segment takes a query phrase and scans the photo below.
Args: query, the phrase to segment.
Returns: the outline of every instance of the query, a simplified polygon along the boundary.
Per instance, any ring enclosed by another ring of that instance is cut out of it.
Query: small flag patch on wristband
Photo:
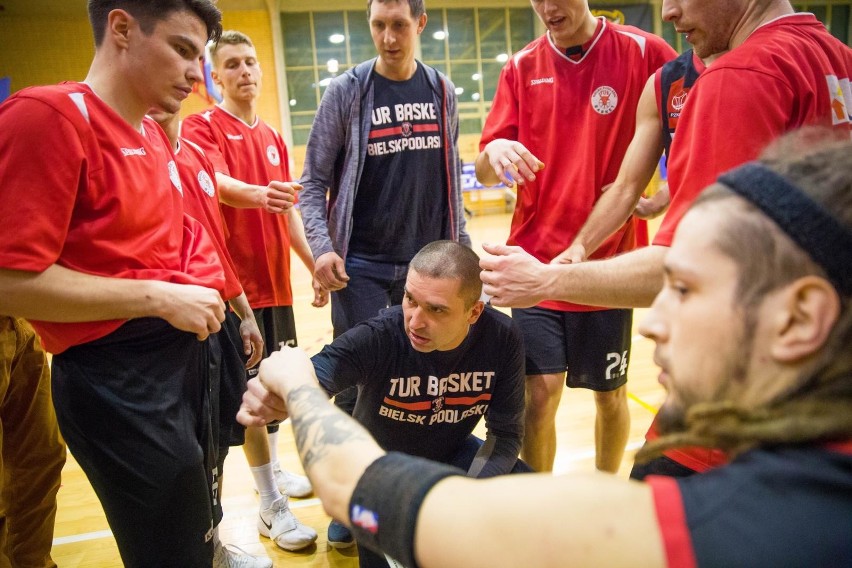
[[[372,511],[355,504],[352,508],[350,516],[353,524],[373,534],[377,533],[379,528],[377,515]]]

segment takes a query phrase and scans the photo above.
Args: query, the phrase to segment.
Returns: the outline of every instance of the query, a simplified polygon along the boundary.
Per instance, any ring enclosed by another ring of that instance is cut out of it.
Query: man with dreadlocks
[[[648,476],[646,484],[600,475],[571,475],[568,479],[541,475],[511,476],[478,482],[449,467],[398,453],[385,454],[362,428],[329,405],[315,381],[308,358],[294,349],[266,359],[244,398],[240,419],[252,425],[273,418],[286,403],[306,471],[328,513],[351,524],[359,542],[382,550],[406,566],[562,566],[567,559],[578,566],[813,566],[847,564],[852,552],[852,264],[852,142],[820,143],[800,135],[798,144],[786,140],[761,159],[725,173],[694,204],[681,223],[665,259],[665,284],[640,328],[642,333],[656,342],[655,360],[662,369],[660,381],[668,392],[659,420],[662,436],[642,450],[650,458],[669,446],[688,445],[715,447],[730,453],[729,464],[686,478]],[[524,495],[507,513],[501,495]]]

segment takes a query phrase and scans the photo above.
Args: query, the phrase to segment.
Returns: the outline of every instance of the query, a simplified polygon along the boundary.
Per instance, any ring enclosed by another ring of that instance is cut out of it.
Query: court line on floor
[[[110,529],[105,530],[95,531],[80,534],[54,538],[52,545],[57,546],[114,537]],[[237,516],[253,516],[257,514],[257,505],[255,501],[251,506],[246,505],[228,508],[227,505],[227,497],[223,502],[226,517]],[[291,509],[298,509],[315,506],[320,506],[322,502],[317,498],[293,500],[289,503]],[[235,498],[234,501],[239,501],[241,498]]]
[[[632,400],[651,413],[652,415],[656,415],[658,411],[658,408],[648,403],[632,392],[628,391],[627,394],[628,398]],[[646,341],[649,339],[641,335],[634,335],[632,338],[632,342]]]
[[[53,546],[56,546],[69,544],[106,538],[111,538],[113,535],[111,530],[105,530],[97,531],[75,535],[54,538],[53,542]]]

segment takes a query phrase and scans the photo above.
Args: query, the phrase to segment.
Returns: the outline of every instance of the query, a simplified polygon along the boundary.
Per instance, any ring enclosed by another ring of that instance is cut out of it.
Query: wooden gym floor
[[[219,528],[222,542],[235,544],[252,553],[269,555],[277,566],[352,568],[358,565],[356,547],[341,551],[330,549],[326,541],[326,529],[329,519],[316,498],[291,499],[291,507],[301,521],[313,527],[320,534],[316,545],[297,553],[280,550],[268,539],[259,536],[256,527],[258,501],[248,466],[240,448],[232,448],[225,465],[223,497],[224,519]],[[82,471],[69,453],[58,497],[58,510],[52,554],[60,568],[104,568],[121,566],[120,557],[99,503]],[[555,474],[594,470],[594,405],[591,391],[572,390],[564,394],[557,418],[558,446],[555,467]],[[628,394],[632,422],[627,451],[618,475],[626,479],[635,452],[641,445],[656,408],[662,403],[665,394],[657,381],[657,367],[652,363],[653,342],[635,334],[629,371]],[[309,306],[312,298],[309,273],[293,254],[294,308],[300,346],[310,354],[318,352],[332,337],[329,306],[319,309]],[[510,214],[476,216],[468,221],[468,229],[474,242],[474,250],[481,254],[481,242],[505,242],[510,222]],[[292,432],[285,422],[279,434],[279,454],[283,467],[292,471],[302,472],[293,441]],[[635,310],[634,327],[642,318],[645,310]],[[481,424],[479,434],[485,436]]]

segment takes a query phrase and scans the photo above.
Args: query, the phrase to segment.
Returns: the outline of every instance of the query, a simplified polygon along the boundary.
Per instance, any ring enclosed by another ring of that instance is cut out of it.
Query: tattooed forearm
[[[317,385],[304,385],[293,389],[287,395],[286,403],[289,410],[296,441],[303,465],[307,470],[324,458],[332,447],[358,441],[371,441],[372,439],[365,429],[330,403],[326,395]]]

